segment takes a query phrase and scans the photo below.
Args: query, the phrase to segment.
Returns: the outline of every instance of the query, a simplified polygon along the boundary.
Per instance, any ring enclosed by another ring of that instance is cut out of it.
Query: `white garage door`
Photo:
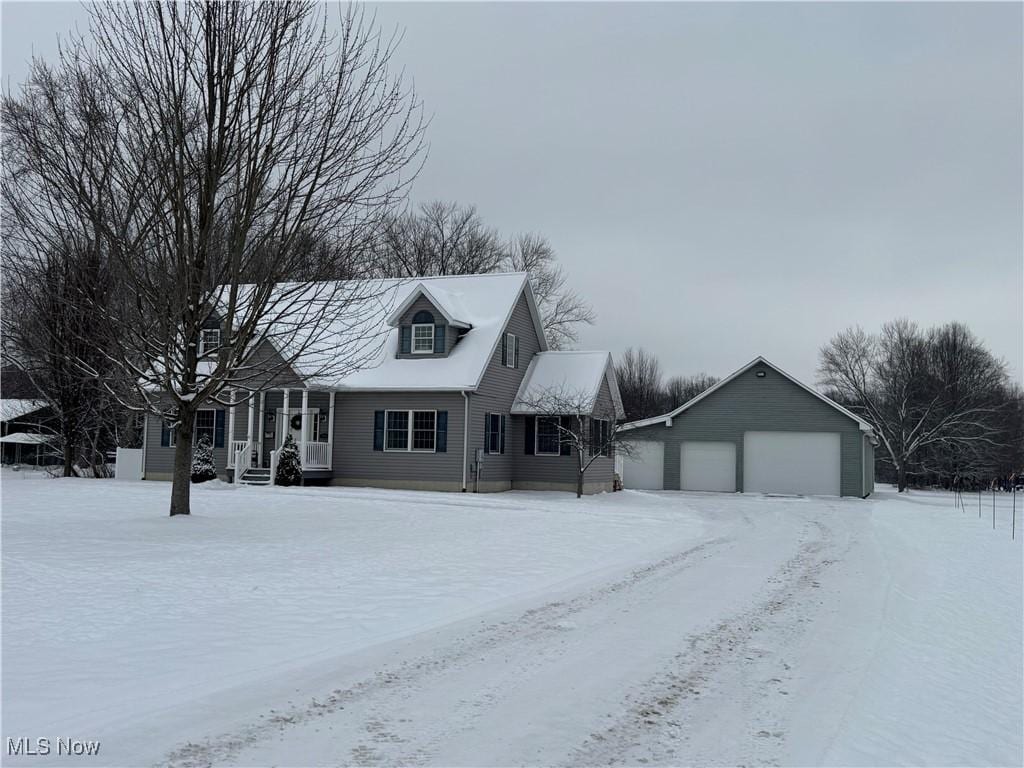
[[[716,442],[684,441],[681,445],[680,471],[681,489],[686,490],[734,492],[736,488],[735,482],[736,474],[736,445],[732,442]]]
[[[635,441],[630,443],[630,455],[623,455],[623,467],[622,480],[624,488],[631,489],[663,490],[664,450],[663,442],[656,441]]]
[[[815,495],[840,495],[840,433],[760,432],[746,432],[744,438],[743,491],[754,492]]]

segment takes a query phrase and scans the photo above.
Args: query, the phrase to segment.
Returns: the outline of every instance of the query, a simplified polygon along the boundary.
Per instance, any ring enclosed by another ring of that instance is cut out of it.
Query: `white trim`
[[[506,352],[504,364],[506,368],[514,369],[518,367],[517,352],[517,336],[509,332],[505,332],[504,346]]]
[[[597,406],[602,382],[607,382],[616,419],[622,419],[625,415],[610,353],[599,351],[573,350],[546,351],[544,355],[586,355],[605,354],[604,368],[593,385],[591,392],[591,407],[590,412],[583,415],[592,415],[594,410]],[[533,356],[520,383],[510,411],[511,415],[542,415],[534,409],[522,404],[532,385],[532,379],[537,367],[543,358],[539,352]]]
[[[222,333],[220,328],[204,328],[200,330],[199,356],[201,357],[207,354],[208,351],[215,349],[221,346]],[[205,338],[208,333],[212,334],[216,332],[217,336],[216,342],[208,345]]]
[[[275,409],[275,423],[273,443],[275,449],[280,449],[283,445],[286,434],[290,434],[291,429],[290,420],[295,415],[302,415],[302,409],[298,406],[290,406],[287,413],[280,407]],[[314,424],[318,433],[319,431],[318,423],[320,412],[320,408],[309,408],[310,419],[306,431],[313,431]],[[307,435],[306,442],[326,442],[322,440],[314,440]],[[300,426],[300,439],[303,431]]]
[[[411,354],[434,354],[435,350],[435,324],[419,323],[421,324],[412,324],[411,329],[410,350]],[[430,328],[430,349],[417,349],[416,344],[416,330],[423,328]]]
[[[503,455],[507,452],[501,448],[505,443],[509,413],[489,411],[484,413],[488,420],[487,427],[484,434],[485,442],[485,454],[492,455]],[[489,436],[493,434],[498,435],[498,449],[493,451],[490,448]],[[498,417],[498,430],[494,432],[490,421],[491,417]]]
[[[333,454],[334,429],[335,407],[335,392],[331,391],[329,394],[328,425],[327,441],[332,446],[331,450]]]
[[[561,456],[561,429],[559,416],[543,415],[534,416],[535,420],[534,429],[534,456]],[[555,452],[539,452],[539,421],[542,419],[555,419],[557,426],[558,446]]]
[[[387,319],[387,324],[393,327],[398,325],[402,317],[422,294],[444,318],[448,324],[459,328],[468,329],[474,327],[469,323],[452,316],[444,304],[435,297],[424,283],[420,282],[408,295],[406,299],[395,309]]]
[[[873,433],[873,429],[869,423],[797,379],[763,357],[759,356],[727,377],[669,413],[659,416],[635,421],[620,426],[619,430],[630,430],[651,425],[662,424],[671,426],[672,418],[682,413],[757,365],[766,365],[799,387],[846,416],[857,422],[862,432]]]
[[[383,452],[409,453],[436,453],[437,437],[437,409],[385,409],[384,432],[384,439]],[[432,449],[413,448],[414,430],[414,417],[415,413],[433,413],[433,433],[434,437]],[[391,413],[406,413],[408,418],[407,425],[407,439],[405,448],[388,448],[388,441],[389,428],[387,416]]]

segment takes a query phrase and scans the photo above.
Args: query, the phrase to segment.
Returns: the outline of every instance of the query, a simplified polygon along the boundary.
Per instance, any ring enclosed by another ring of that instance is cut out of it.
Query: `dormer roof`
[[[421,297],[426,298],[438,311],[444,318],[447,325],[463,329],[469,329],[473,327],[471,322],[463,318],[468,317],[468,313],[462,303],[460,296],[440,285],[428,285],[425,280],[421,279],[414,283],[406,298],[400,303],[387,319],[387,324],[392,327],[397,327],[406,312]]]

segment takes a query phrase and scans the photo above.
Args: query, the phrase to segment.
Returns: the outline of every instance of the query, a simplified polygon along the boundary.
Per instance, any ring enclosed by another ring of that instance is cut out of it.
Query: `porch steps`
[[[271,484],[271,471],[267,468],[251,468],[244,470],[239,480],[240,484],[255,486],[267,486]]]

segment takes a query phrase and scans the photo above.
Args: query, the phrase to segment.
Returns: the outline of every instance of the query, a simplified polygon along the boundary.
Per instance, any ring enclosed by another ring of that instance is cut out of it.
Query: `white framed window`
[[[385,451],[428,452],[436,452],[436,439],[437,411],[420,411],[414,410],[392,411],[385,411]]]
[[[214,328],[212,329],[203,329],[201,332],[200,347],[199,352],[200,356],[204,355],[212,351],[221,345],[221,333],[220,329]]]
[[[560,455],[561,440],[558,416],[542,416],[536,418],[535,441],[535,455]]]
[[[409,411],[386,411],[385,420],[385,451],[397,450],[402,451],[408,450],[409,438]]]
[[[412,354],[430,354],[434,352],[435,325],[431,324],[414,324],[412,327]]]
[[[610,447],[608,443],[610,432],[610,422],[606,419],[591,419],[591,438],[590,455],[610,456]]]
[[[212,447],[215,443],[215,430],[216,422],[215,411],[212,409],[199,409],[196,414],[194,437],[194,442],[197,444],[202,437],[207,437]]]
[[[413,425],[410,450],[431,452],[435,451],[436,419],[436,412],[432,411],[411,411]]]
[[[505,415],[497,413],[487,413],[486,418],[485,443],[485,452],[491,454],[503,454],[505,445],[505,431],[506,419]]]
[[[504,347],[504,358],[503,362],[506,367],[511,368],[518,368],[518,340],[516,335],[511,333],[506,333]]]

